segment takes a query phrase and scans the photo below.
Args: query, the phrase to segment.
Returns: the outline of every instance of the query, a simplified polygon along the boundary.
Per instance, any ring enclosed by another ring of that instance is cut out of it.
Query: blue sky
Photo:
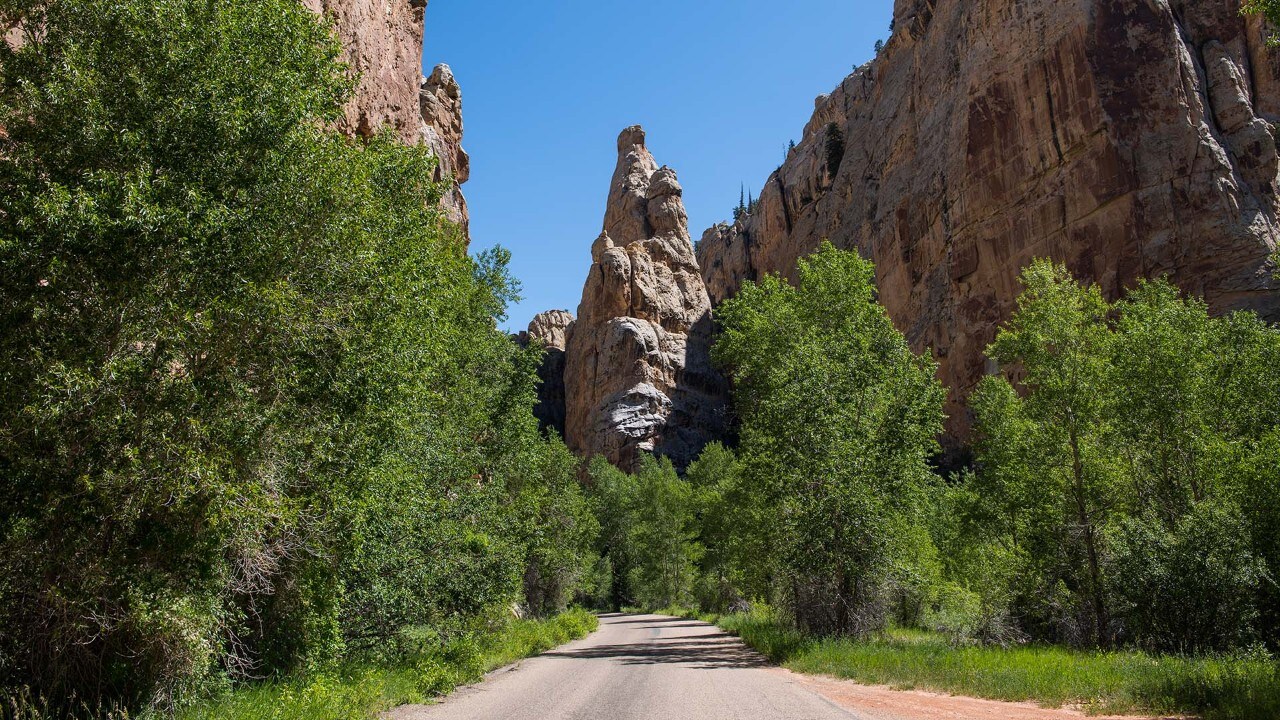
[[[473,250],[501,245],[513,251],[512,273],[522,282],[524,301],[511,308],[507,330],[522,330],[534,314],[551,308],[576,311],[590,261],[590,245],[599,233],[616,154],[616,136],[626,125],[643,124],[657,162],[675,167],[683,186],[693,236],[730,215],[742,183],[757,190],[781,161],[789,139],[798,139],[817,95],[831,90],[855,67],[871,58],[875,39],[887,37],[893,0],[658,0],[623,2],[612,0],[431,0],[426,14],[425,67],[450,63],[464,92],[465,147],[472,156],[472,180],[463,188],[471,207]]]

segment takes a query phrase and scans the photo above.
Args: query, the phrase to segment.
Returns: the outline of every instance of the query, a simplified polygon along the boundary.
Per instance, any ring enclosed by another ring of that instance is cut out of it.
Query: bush
[[[1258,618],[1257,596],[1265,582],[1270,582],[1265,565],[1250,553],[1248,528],[1234,508],[1203,502],[1171,529],[1158,519],[1147,517],[1128,518],[1121,523],[1116,533],[1116,548],[1111,573],[1116,583],[1113,593],[1124,603],[1122,609],[1128,624],[1125,634],[1142,646],[1159,651],[1202,653],[1242,647],[1257,641],[1256,629]]]
[[[1142,282],[1120,301],[1108,303],[1097,287],[1078,284],[1066,269],[1040,260],[1027,269],[1017,312],[988,352],[1010,371],[1008,377],[986,377],[972,399],[978,430],[978,472],[969,479],[968,525],[986,528],[985,542],[998,542],[1014,550],[1019,563],[1009,583],[1013,608],[1028,633],[1039,640],[1108,646],[1116,642],[1134,642],[1159,650],[1198,651],[1241,647],[1256,638],[1263,607],[1275,607],[1275,514],[1270,500],[1277,455],[1269,438],[1280,423],[1280,381],[1273,369],[1280,360],[1280,332],[1247,312],[1214,319],[1202,301],[1184,298],[1167,281]],[[1266,621],[1264,635],[1275,642],[1275,623]]]
[[[669,459],[645,457],[636,475],[630,475],[615,468],[602,458],[596,458],[590,467],[602,528],[600,552],[609,560],[607,568],[612,574],[609,607],[639,606],[650,609],[690,603],[695,586],[697,564],[704,550],[697,540],[695,496],[692,486],[678,475]]]

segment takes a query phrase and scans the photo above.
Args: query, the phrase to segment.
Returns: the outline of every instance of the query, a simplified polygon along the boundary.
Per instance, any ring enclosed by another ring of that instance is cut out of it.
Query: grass
[[[1240,657],[1158,657],[1135,651],[1079,652],[1057,647],[1029,646],[1012,648],[956,647],[940,634],[895,629],[868,641],[810,638],[784,624],[776,615],[766,610],[747,614],[715,616],[681,613],[713,622],[779,664],[797,672],[845,678],[866,684],[935,691],[997,700],[1037,702],[1048,707],[1077,706],[1091,713],[1195,714],[1210,720],[1274,720],[1280,717],[1280,665],[1273,659]]]
[[[487,672],[585,636],[596,629],[599,620],[585,610],[572,610],[546,621],[516,621],[491,636],[470,639],[393,667],[374,665],[351,665],[335,672],[304,679],[247,686],[187,710],[178,716],[179,720],[291,720],[299,718],[313,718],[327,720],[365,720],[398,705],[430,702],[466,683],[476,681]]]

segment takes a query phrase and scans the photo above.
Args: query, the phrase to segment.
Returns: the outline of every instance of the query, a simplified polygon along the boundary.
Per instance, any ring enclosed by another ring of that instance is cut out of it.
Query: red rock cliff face
[[[345,50],[344,59],[360,77],[355,94],[347,106],[339,126],[345,133],[368,137],[388,127],[407,143],[423,143],[430,146],[440,161],[436,180],[452,179],[441,204],[449,218],[467,232],[469,220],[467,205],[459,187],[469,178],[469,159],[462,147],[461,93],[450,69],[442,64],[426,79],[422,74],[424,15],[428,0],[301,0],[307,8],[332,18]]]
[[[753,217],[706,231],[699,260],[713,303],[732,295],[742,281],[772,272],[788,273],[825,238],[875,260],[883,304],[917,350],[932,349],[950,389],[951,441],[964,440],[969,422],[959,402],[987,370],[983,351],[1014,307],[1020,270],[1036,257],[1053,257],[1114,296],[1138,278],[1168,275],[1185,290],[1205,297],[1215,310],[1253,309],[1272,319],[1280,316],[1280,297],[1268,261],[1278,239],[1276,120],[1280,120],[1280,60],[1264,46],[1260,24],[1240,18],[1238,0],[897,0],[896,31],[879,58],[851,75],[830,95],[821,97],[798,147],[769,179]]]

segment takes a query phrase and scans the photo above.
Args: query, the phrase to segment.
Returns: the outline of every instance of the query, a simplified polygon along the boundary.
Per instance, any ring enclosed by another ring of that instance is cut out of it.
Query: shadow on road
[[[752,668],[769,667],[769,662],[765,658],[742,645],[735,637],[722,633],[708,635],[681,636],[661,639],[649,644],[632,644],[604,645],[572,650],[552,651],[542,654],[546,658],[585,659],[604,659],[613,660],[626,665],[680,664],[699,669]]]
[[[653,616],[627,620],[622,620],[606,623],[609,625],[626,625],[643,623],[656,624],[661,624],[667,628],[677,623],[686,623],[690,622],[682,618],[662,618]],[[603,620],[618,617],[626,617],[625,615],[619,614],[598,615]],[[700,623],[693,623],[691,624],[701,626],[706,624]]]

